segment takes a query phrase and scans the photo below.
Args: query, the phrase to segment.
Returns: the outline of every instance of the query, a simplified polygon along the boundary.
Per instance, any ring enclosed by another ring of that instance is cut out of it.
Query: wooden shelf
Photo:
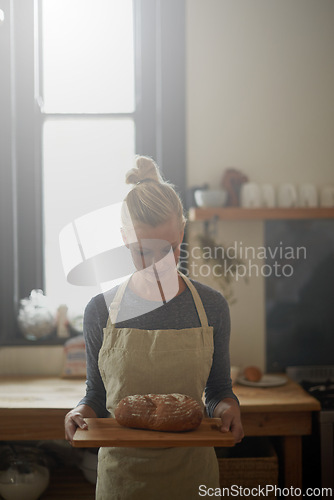
[[[329,219],[334,218],[334,208],[317,207],[317,208],[252,208],[230,207],[208,207],[204,208],[190,207],[188,217],[190,221],[200,221],[209,220],[217,216],[221,220],[229,220],[233,221],[238,220],[258,220],[291,219]]]

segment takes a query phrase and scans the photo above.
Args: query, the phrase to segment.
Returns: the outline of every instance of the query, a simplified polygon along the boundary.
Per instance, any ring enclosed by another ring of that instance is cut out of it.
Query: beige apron
[[[124,292],[129,280],[123,283],[118,289],[111,307],[102,345],[99,355],[99,367],[106,390],[107,400],[106,406],[112,417],[117,403],[125,396],[136,394],[182,393],[193,397],[202,405],[202,395],[211,369],[213,353],[213,327],[208,326],[207,316],[197,290],[187,277],[180,273],[192,294],[200,321],[200,327],[186,329],[146,330],[131,328],[115,328],[117,315]],[[219,471],[214,448],[201,447],[173,448],[100,448],[99,452],[96,500],[189,500],[200,498],[198,494],[200,485],[215,488],[219,488]]]

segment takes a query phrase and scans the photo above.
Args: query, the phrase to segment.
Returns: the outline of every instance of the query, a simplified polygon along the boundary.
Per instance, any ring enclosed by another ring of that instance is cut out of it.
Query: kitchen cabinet
[[[60,468],[60,467],[51,471],[50,483],[47,489],[41,497],[40,500],[74,500],[78,499],[83,500],[95,500],[95,486],[87,481],[80,470],[76,468]]]
[[[279,436],[283,440],[284,470],[284,483],[286,487],[302,488],[302,436],[312,434],[312,412],[317,412],[321,410],[320,402],[304,391],[299,384],[287,379],[287,384],[279,387],[265,388],[243,386],[238,384],[234,385],[234,391],[239,399],[244,430],[246,436]]]
[[[41,440],[64,439],[64,417],[68,411],[76,405],[85,392],[85,380],[69,380],[51,377],[46,378],[36,377],[0,377],[0,440],[4,441],[15,440]],[[233,388],[240,401],[243,423],[246,436],[279,436],[283,439],[285,483],[288,486],[301,487],[302,475],[302,436],[311,434],[312,413],[320,410],[320,405],[318,401],[309,395],[295,382],[289,380],[285,386],[271,388],[256,388],[237,385]],[[73,477],[68,473],[54,481],[54,487],[61,488],[65,484],[78,481],[78,470]],[[55,498],[50,490],[45,498],[47,500]],[[82,487],[87,489],[90,485],[82,478]]]

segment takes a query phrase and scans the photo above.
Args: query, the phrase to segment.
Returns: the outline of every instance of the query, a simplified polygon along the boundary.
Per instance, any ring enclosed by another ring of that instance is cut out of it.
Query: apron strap
[[[123,282],[118,288],[114,298],[112,302],[109,307],[109,312],[107,326],[109,327],[112,325],[116,323],[117,316],[119,311],[122,299],[129,281],[130,281],[131,277],[131,276]]]
[[[197,290],[188,277],[179,271],[178,271],[180,275],[183,279],[190,290],[192,294],[195,305],[200,322],[202,327],[208,327],[208,321],[206,313],[201,299]]]
[[[178,270],[179,274],[185,282],[189,289],[192,295],[200,322],[202,327],[208,327],[208,322],[206,313],[201,299],[195,286],[191,283],[190,279]],[[109,313],[107,325],[108,326],[115,324],[125,290],[131,278],[131,276],[121,284],[118,288],[113,301],[112,302],[109,307]]]

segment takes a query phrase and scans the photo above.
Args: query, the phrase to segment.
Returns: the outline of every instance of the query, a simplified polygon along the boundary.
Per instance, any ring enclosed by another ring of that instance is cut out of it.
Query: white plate
[[[275,387],[283,385],[287,383],[287,378],[281,376],[275,375],[266,374],[262,376],[261,380],[257,382],[253,382],[248,380],[243,376],[238,377],[237,382],[238,384],[254,387]]]

